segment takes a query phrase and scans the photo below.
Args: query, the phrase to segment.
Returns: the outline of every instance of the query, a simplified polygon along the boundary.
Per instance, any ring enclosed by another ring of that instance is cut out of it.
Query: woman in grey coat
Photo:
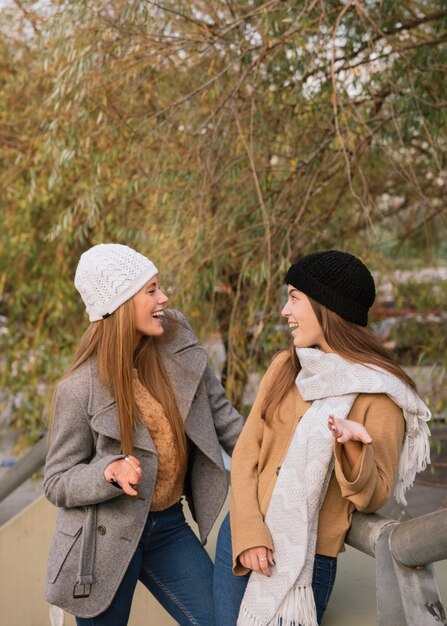
[[[226,498],[228,483],[221,452],[221,445],[230,455],[242,427],[242,418],[225,398],[224,391],[207,362],[206,355],[183,315],[173,310],[165,311],[167,299],[159,287],[157,270],[150,260],[128,247],[118,244],[99,244],[81,255],[74,282],[84,301],[91,322],[80,343],[70,369],[58,385],[55,396],[49,449],[45,468],[44,487],[47,498],[58,508],[57,525],[49,555],[46,600],[76,615],[77,626],[126,626],[136,583],[140,580],[180,625],[213,626],[212,563],[202,546]],[[184,494],[199,528],[200,542],[185,521],[181,501]]]

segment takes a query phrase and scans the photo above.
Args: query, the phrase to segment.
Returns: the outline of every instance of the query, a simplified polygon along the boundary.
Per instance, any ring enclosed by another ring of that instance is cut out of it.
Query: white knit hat
[[[89,249],[81,255],[76,271],[74,283],[84,302],[91,322],[106,318],[125,302],[132,298],[158,271],[154,264],[146,257],[125,245],[117,244],[99,244]]]

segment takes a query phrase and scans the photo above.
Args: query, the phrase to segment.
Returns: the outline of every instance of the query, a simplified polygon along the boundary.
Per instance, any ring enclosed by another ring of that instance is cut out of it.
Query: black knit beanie
[[[368,310],[375,300],[375,286],[373,277],[367,267],[357,258],[351,254],[335,250],[311,253],[303,257],[290,267],[285,277],[285,282],[306,294],[309,297],[348,320],[362,326],[366,326],[368,321]]]

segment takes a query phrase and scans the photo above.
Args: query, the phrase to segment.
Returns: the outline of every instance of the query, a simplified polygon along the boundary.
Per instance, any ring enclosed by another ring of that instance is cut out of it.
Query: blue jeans
[[[232,560],[231,537],[229,515],[226,515],[219,532],[216,550],[216,556],[214,572],[214,600],[216,619],[216,626],[236,626],[240,606],[248,581],[250,574],[242,576],[235,576],[232,571]],[[315,558],[312,585],[317,613],[317,620],[320,625],[325,610],[335,581],[337,558],[317,554]]]
[[[212,561],[187,523],[184,516],[181,502],[163,511],[150,513],[137,549],[111,604],[105,612],[93,618],[76,618],[77,626],[127,626],[133,595],[138,580],[140,580],[173,618],[182,626],[215,626],[212,591],[213,569]]]

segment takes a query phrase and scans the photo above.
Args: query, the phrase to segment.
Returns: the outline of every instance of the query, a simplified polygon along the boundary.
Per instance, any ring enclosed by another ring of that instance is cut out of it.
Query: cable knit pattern
[[[180,468],[179,459],[175,453],[174,438],[169,421],[161,404],[155,399],[141,382],[138,377],[137,371],[133,369],[133,387],[136,401],[156,447],[158,455],[158,466],[157,475],[150,511],[159,511],[167,509],[180,499],[183,494],[184,481],[186,468]]]
[[[117,308],[136,294],[158,271],[154,264],[149,259],[127,246],[119,244],[100,244],[91,248],[82,254],[75,274],[75,286],[79,292],[85,304],[91,322],[100,320],[114,312]]]

